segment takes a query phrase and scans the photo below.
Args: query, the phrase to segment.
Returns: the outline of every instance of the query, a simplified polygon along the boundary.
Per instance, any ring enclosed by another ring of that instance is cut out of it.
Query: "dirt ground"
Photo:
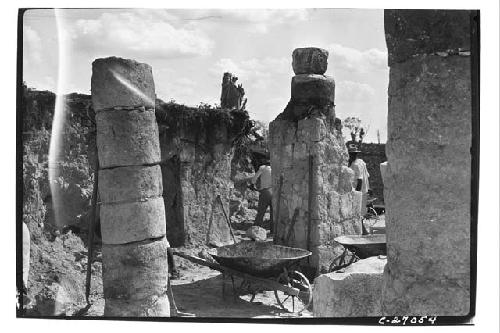
[[[192,314],[196,317],[213,318],[299,318],[312,317],[312,313],[307,308],[299,314],[292,312],[292,301],[290,297],[284,304],[288,311],[283,309],[278,305],[273,291],[263,291],[257,294],[254,300],[250,303],[251,295],[234,295],[231,278],[224,279],[221,273],[204,266],[193,263],[188,260],[175,256],[176,264],[180,274],[179,278],[170,280],[175,302],[179,311]],[[72,315],[97,316],[102,316],[104,311],[104,300],[102,296],[102,290],[93,289],[92,298],[92,306],[88,308],[75,309]],[[303,308],[303,304],[295,299],[296,313]],[[239,287],[242,280],[235,277],[235,286]],[[197,254],[197,248],[185,251],[193,254]],[[282,292],[277,293],[282,301],[285,297]],[[223,293],[223,284],[225,293]]]
[[[179,311],[191,313],[199,317],[265,318],[282,317],[297,317],[298,315],[281,309],[278,305],[273,291],[265,291],[257,294],[253,302],[250,302],[251,295],[244,295],[238,296],[233,293],[232,283],[230,277],[224,280],[221,273],[199,265],[192,264],[193,268],[188,270],[182,270],[180,279],[171,281],[174,297]],[[301,313],[300,317],[311,317],[311,313],[306,310]],[[292,310],[292,305],[289,299],[285,305],[289,310]],[[235,284],[237,287],[241,284],[242,280],[235,278]],[[284,295],[279,291],[279,296],[283,299]],[[225,293],[222,292],[224,282]],[[179,260],[184,262],[184,258]],[[295,301],[297,306],[299,301]]]
[[[85,281],[87,261],[87,250],[85,245],[86,235],[76,235],[70,231],[53,235],[36,227],[32,236],[30,279],[28,290],[28,294],[32,301],[25,309],[24,316],[103,316],[104,306],[102,279],[102,262],[99,242],[95,243],[90,299],[91,306],[87,305],[85,298]],[[173,295],[179,311],[190,313],[197,317],[212,318],[250,318],[311,317],[311,312],[305,309],[300,315],[284,310],[278,305],[273,291],[263,291],[257,294],[254,300],[250,302],[251,295],[234,295],[231,279],[227,277],[224,281],[221,273],[175,255],[176,265],[180,273],[180,277],[171,280]],[[237,241],[245,239],[245,231],[252,223],[236,223],[234,232]],[[180,251],[196,256],[202,248],[181,248]],[[296,311],[303,308],[302,302],[295,300]],[[292,311],[291,298],[284,305]],[[235,284],[238,288],[242,281],[236,278]],[[226,290],[223,296],[222,288],[223,282]],[[281,299],[285,297],[282,293],[278,292]]]
[[[244,295],[234,296],[232,289],[232,282],[228,277],[224,281],[225,291],[224,296],[222,291],[223,279],[221,273],[203,266],[191,263],[184,259],[176,257],[179,266],[180,274],[179,279],[171,280],[172,289],[178,310],[192,314],[196,317],[213,318],[299,318],[312,317],[312,313],[305,309],[301,314],[291,313],[292,307],[291,298],[285,302],[285,306],[290,310],[286,311],[279,307],[273,291],[264,291],[257,294],[254,300],[250,302],[251,295]],[[65,315],[82,316],[102,316],[104,311],[104,300],[101,292],[97,292],[94,288],[91,298],[92,305],[88,307],[82,305],[73,307]],[[304,307],[295,300],[296,310]],[[236,286],[240,285],[241,279],[235,279]],[[285,298],[282,292],[277,293],[281,299]]]
[[[90,299],[90,307],[85,300],[85,280],[87,259],[85,244],[81,238],[70,232],[56,236],[52,241],[40,236],[32,245],[32,259],[28,294],[33,301],[26,309],[24,316],[88,316],[99,317],[104,315],[104,304],[102,280],[102,263],[99,243],[95,245],[94,261],[92,265],[92,277]],[[235,295],[230,277],[223,278],[222,274],[205,266],[201,266],[181,257],[174,256],[179,274],[178,279],[170,279],[175,302],[179,311],[192,314],[196,317],[211,318],[275,318],[312,317],[311,311],[305,310],[299,314],[292,312],[292,300],[290,297],[284,304],[289,311],[282,309],[278,304],[273,291],[262,291],[250,302],[251,294]],[[245,230],[248,226],[242,222],[234,232],[238,242],[245,239]],[[201,248],[180,248],[179,251],[197,256]],[[302,309],[303,305],[299,300],[295,300],[295,308],[296,312]],[[235,287],[239,287],[243,280],[235,278]],[[285,297],[282,292],[277,292],[282,301]]]
[[[96,246],[95,260],[92,265],[92,279],[90,301],[92,305],[88,306],[84,298],[86,266],[86,251],[83,241],[75,235],[68,233],[57,237],[52,241],[35,242],[32,246],[32,254],[36,254],[37,260],[32,263],[30,275],[31,286],[29,293],[37,305],[27,310],[25,315],[44,316],[103,316],[104,308],[100,246]],[[286,310],[282,309],[278,304],[273,291],[263,291],[258,293],[252,303],[250,294],[234,295],[231,278],[223,279],[222,274],[205,266],[201,266],[181,257],[175,256],[176,265],[180,275],[177,279],[170,279],[175,302],[179,311],[193,314],[195,317],[208,318],[297,318],[312,317],[312,309],[305,309],[300,315],[296,312],[304,307],[299,300],[295,299],[295,313],[292,311],[292,298],[285,303]],[[237,241],[246,239],[244,231],[249,225],[242,223],[234,231]],[[201,248],[182,248],[176,250],[197,256]],[[380,219],[364,221],[367,228]],[[243,280],[235,278],[235,286],[239,287]],[[277,292],[282,301],[285,297],[282,292]]]
[[[84,298],[86,266],[86,251],[84,243],[80,237],[69,233],[58,236],[51,242],[40,236],[32,246],[32,254],[38,259],[32,262],[30,276],[31,286],[29,293],[37,305],[26,312],[27,316],[103,316],[104,308],[100,246],[96,246],[95,257],[92,267],[92,279],[90,301],[92,305],[88,306]],[[312,309],[306,309],[299,314],[296,312],[304,307],[300,300],[295,300],[295,313],[292,312],[292,298],[285,302],[286,311],[278,305],[273,291],[263,291],[258,293],[252,302],[250,294],[234,295],[231,278],[223,278],[222,274],[205,266],[201,266],[181,257],[175,256],[176,265],[180,275],[177,279],[170,279],[175,302],[179,311],[193,314],[195,317],[208,318],[299,318],[312,317]],[[240,223],[234,231],[237,242],[246,239],[244,230],[252,223]],[[197,256],[201,248],[182,248],[176,250]],[[377,219],[365,221],[365,226],[368,228],[377,222],[383,222],[384,215]],[[235,278],[235,286],[239,287],[243,280]],[[282,292],[277,292],[282,301],[285,297]]]

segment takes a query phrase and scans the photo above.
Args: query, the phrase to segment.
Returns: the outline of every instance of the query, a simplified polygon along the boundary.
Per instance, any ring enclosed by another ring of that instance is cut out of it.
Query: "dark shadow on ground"
[[[187,284],[172,285],[172,288],[178,310],[195,314],[198,317],[235,317],[250,318],[260,316],[276,317],[288,313],[277,306],[264,304],[269,303],[274,300],[274,295],[272,291],[266,291],[257,295],[254,302],[249,302],[250,295],[238,297],[234,297],[231,281],[228,277],[225,281],[225,297],[223,297],[222,288],[222,275],[212,277]],[[241,279],[235,279],[236,286],[240,285]]]

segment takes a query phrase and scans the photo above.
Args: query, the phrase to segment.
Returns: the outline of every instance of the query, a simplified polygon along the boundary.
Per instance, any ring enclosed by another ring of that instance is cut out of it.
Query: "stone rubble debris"
[[[267,238],[267,233],[265,229],[261,227],[257,226],[253,226],[246,230],[246,236],[253,240],[258,241],[265,241]]]

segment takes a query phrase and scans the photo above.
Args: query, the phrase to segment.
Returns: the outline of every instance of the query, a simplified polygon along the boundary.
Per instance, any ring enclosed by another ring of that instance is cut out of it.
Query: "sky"
[[[36,9],[25,12],[23,19],[23,79],[29,87],[63,93],[78,92],[90,95],[91,64],[94,59],[111,56],[134,59],[152,65],[157,97],[165,101],[174,100],[179,103],[195,106],[201,103],[220,104],[220,92],[223,72],[229,71],[239,77],[238,83],[243,84],[248,100],[246,107],[253,119],[269,122],[282,112],[290,98],[290,83],[294,74],[291,66],[293,50],[298,47],[320,47],[329,50],[328,70],[325,74],[336,80],[336,116],[342,120],[351,116],[360,118],[368,131],[365,142],[378,142],[376,131],[380,131],[380,141],[385,143],[387,134],[387,91],[389,72],[383,25],[383,10],[367,9],[118,9],[73,9],[55,10]]]

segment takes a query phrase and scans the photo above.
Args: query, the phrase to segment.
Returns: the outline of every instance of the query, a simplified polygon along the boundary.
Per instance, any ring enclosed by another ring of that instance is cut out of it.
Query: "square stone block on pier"
[[[327,71],[328,59],[329,54],[328,51],[320,48],[309,47],[307,48],[298,48],[293,51],[292,58],[292,66],[295,74],[323,74]]]

